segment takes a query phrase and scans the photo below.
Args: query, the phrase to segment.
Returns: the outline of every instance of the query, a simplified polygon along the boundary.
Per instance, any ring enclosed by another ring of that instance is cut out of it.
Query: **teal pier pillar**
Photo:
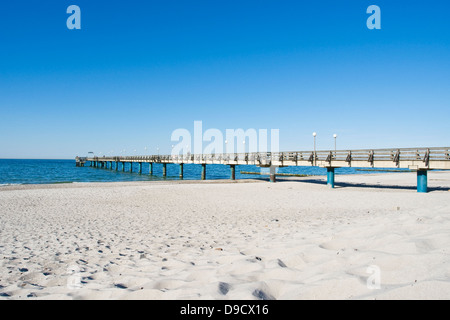
[[[115,164],[115,171],[118,171],[119,164],[120,163],[116,161]]]
[[[422,193],[426,193],[428,192],[427,181],[427,170],[418,170],[417,173],[417,192]]]
[[[142,162],[139,162],[139,174],[142,174]]]
[[[167,175],[167,164],[165,163],[163,163],[163,177],[166,177]]]
[[[202,164],[202,167],[201,180],[206,180],[206,164]]]
[[[153,175],[153,163],[149,163],[149,175]]]
[[[180,165],[180,169],[179,176],[181,180],[184,178],[184,174],[183,169],[184,165],[182,162]]]
[[[122,172],[125,172],[125,162],[122,162]]]
[[[330,188],[334,188],[335,186],[335,168],[328,167],[327,170],[327,184]]]
[[[231,171],[230,179],[233,180],[235,180],[235,169],[236,165],[230,165]]]

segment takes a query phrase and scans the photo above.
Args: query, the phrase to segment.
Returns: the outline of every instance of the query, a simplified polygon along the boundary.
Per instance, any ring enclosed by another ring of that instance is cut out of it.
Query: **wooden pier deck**
[[[206,179],[206,165],[213,164],[229,165],[231,169],[230,179],[235,179],[235,165],[253,165],[270,168],[270,182],[276,181],[275,167],[298,166],[314,166],[327,168],[327,181],[329,186],[333,188],[335,179],[334,169],[344,167],[369,168],[403,168],[417,171],[417,192],[427,192],[427,170],[450,170],[450,147],[435,147],[433,148],[409,148],[387,149],[339,150],[315,151],[268,152],[209,154],[165,155],[131,156],[76,157],[76,166],[83,166],[88,161],[92,167],[108,168],[108,163],[112,170],[114,162],[116,171],[122,164],[122,170],[125,171],[125,163],[139,163],[139,170],[142,174],[142,163],[150,163],[150,174],[153,174],[152,163],[163,163],[163,175],[166,176],[166,164],[180,164],[180,178],[183,178],[183,164],[202,164],[202,179]]]

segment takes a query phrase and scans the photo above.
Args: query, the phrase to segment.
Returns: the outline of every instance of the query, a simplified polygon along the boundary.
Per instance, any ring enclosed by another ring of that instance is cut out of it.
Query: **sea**
[[[0,186],[20,184],[49,184],[72,183],[99,182],[155,181],[168,180],[179,180],[179,165],[173,164],[167,164],[167,176],[163,177],[163,164],[153,164],[153,174],[149,175],[149,164],[143,163],[142,175],[138,172],[139,166],[136,162],[133,166],[133,172],[129,173],[129,163],[126,167],[127,172],[122,172],[119,166],[119,171],[90,167],[88,161],[85,167],[76,167],[75,159],[65,160],[0,159]],[[236,169],[236,179],[268,179],[268,170],[252,165],[238,165]],[[317,167],[292,166],[292,167],[277,168],[277,173],[285,174],[321,176],[326,174],[326,169]],[[230,179],[230,167],[226,165],[212,164],[206,167],[206,180]],[[200,180],[202,168],[199,164],[184,164],[184,180]],[[389,172],[394,170],[379,169],[335,168],[336,175],[343,174],[355,174]],[[406,171],[399,168],[398,171]]]

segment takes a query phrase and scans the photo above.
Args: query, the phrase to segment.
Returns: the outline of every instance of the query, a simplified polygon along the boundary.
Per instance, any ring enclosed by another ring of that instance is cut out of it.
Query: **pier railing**
[[[440,148],[414,148],[380,149],[308,151],[268,152],[230,153],[202,154],[166,155],[131,156],[119,156],[89,157],[84,161],[142,162],[159,163],[175,163],[222,164],[255,165],[264,167],[273,166],[309,166],[332,167],[393,167],[415,169],[450,169],[450,147]]]

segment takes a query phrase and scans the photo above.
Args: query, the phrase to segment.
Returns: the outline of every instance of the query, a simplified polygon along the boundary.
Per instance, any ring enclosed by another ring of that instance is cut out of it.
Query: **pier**
[[[157,163],[163,165],[163,177],[167,174],[167,164],[176,164],[180,165],[179,177],[183,180],[183,168],[185,164],[202,164],[201,180],[205,180],[207,165],[214,164],[228,165],[230,169],[230,179],[235,180],[235,169],[237,165],[253,165],[270,168],[270,182],[276,182],[276,167],[299,166],[315,166],[327,169],[327,185],[333,189],[335,185],[335,169],[343,167],[368,168],[402,168],[417,171],[417,192],[427,193],[428,170],[450,170],[450,147],[436,148],[409,148],[387,149],[339,150],[317,151],[268,152],[209,154],[163,155],[133,156],[76,157],[76,165],[82,167],[89,162],[90,166],[98,168],[107,168],[117,171],[121,168],[124,172],[126,163],[139,163],[139,173],[142,173],[142,165],[148,162],[150,175],[153,175],[153,165]],[[134,167],[130,165],[130,173]]]

